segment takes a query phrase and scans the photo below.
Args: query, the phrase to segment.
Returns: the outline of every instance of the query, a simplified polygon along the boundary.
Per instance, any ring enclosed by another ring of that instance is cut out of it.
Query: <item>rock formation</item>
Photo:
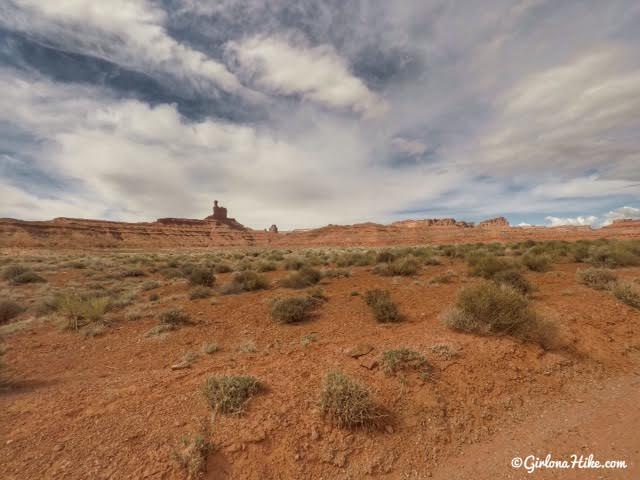
[[[165,247],[176,248],[250,246],[263,247],[358,246],[370,246],[522,241],[527,239],[542,240],[567,240],[609,238],[627,239],[640,238],[640,220],[620,220],[602,228],[564,226],[560,227],[531,227],[526,229],[511,227],[505,218],[501,217],[481,222],[476,226],[471,222],[458,221],[452,218],[399,221],[388,225],[365,223],[353,225],[329,225],[325,227],[277,233],[277,228],[274,224],[268,231],[248,229],[232,218],[228,217],[227,210],[215,201],[212,215],[202,219],[162,218],[154,222],[131,223],[67,218],[58,218],[48,221],[24,221],[12,219],[0,219],[0,247],[103,248],[144,248]]]

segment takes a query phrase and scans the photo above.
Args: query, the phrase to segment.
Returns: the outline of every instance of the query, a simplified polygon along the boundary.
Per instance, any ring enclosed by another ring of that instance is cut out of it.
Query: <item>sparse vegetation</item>
[[[416,258],[412,257],[404,257],[396,260],[391,263],[380,263],[374,267],[374,273],[384,276],[411,276],[417,274],[420,268],[420,264]]]
[[[303,267],[296,271],[291,273],[285,278],[280,281],[280,285],[286,288],[300,289],[309,287],[319,282],[322,277],[321,272],[311,267]]]
[[[276,299],[271,306],[271,317],[275,320],[281,323],[293,323],[305,320],[311,310],[318,304],[319,300],[311,296],[308,295],[303,297],[295,297]]]
[[[388,375],[392,375],[401,370],[423,370],[428,365],[425,357],[417,352],[406,348],[400,348],[398,349],[394,349],[383,352],[380,363],[384,372]]]
[[[540,254],[528,253],[523,255],[521,261],[529,270],[537,272],[544,272],[548,271],[551,267],[552,260],[550,256],[545,254]]]
[[[193,268],[189,274],[189,281],[191,285],[195,286],[212,287],[215,282],[215,277],[210,269],[204,268]]]
[[[430,279],[429,282],[431,284],[448,284],[452,282],[456,277],[456,273],[452,271],[448,271],[441,274],[439,274]]]
[[[72,293],[68,293],[57,298],[57,310],[68,320],[64,328],[78,330],[82,327],[91,323],[101,321],[109,305],[109,298],[105,297],[95,297],[83,298],[82,296]]]
[[[365,426],[377,420],[380,416],[367,388],[339,372],[332,372],[326,375],[320,399],[321,412],[333,423],[340,427],[351,428]]]
[[[578,282],[595,289],[602,290],[608,290],[613,289],[617,281],[617,275],[612,271],[608,269],[591,267],[591,268],[577,270],[576,275]]]
[[[180,445],[178,449],[174,451],[172,456],[175,461],[185,470],[188,480],[201,480],[206,472],[206,459],[212,447],[208,440],[202,435],[192,435],[194,436],[183,437]]]
[[[640,309],[640,290],[636,287],[629,283],[624,282],[616,285],[613,289],[613,293],[616,298],[629,306],[635,308]]]
[[[24,308],[16,302],[8,299],[0,300],[0,324],[6,323],[16,317],[25,310]]]
[[[538,343],[545,348],[553,348],[558,345],[558,338],[557,327],[552,323],[540,317],[532,310],[526,297],[511,287],[490,282],[486,282],[481,284],[465,288],[460,292],[456,304],[456,308],[446,314],[443,318],[444,324],[456,330],[487,335],[509,335],[524,340]]]
[[[175,328],[181,325],[187,325],[192,323],[190,316],[182,310],[178,309],[171,309],[161,313],[159,316],[159,320],[161,324],[168,325]]]
[[[372,309],[375,318],[378,322],[383,323],[397,322],[401,320],[400,314],[396,305],[392,300],[388,291],[376,289],[366,291],[364,298],[365,303]]]
[[[213,292],[211,288],[204,286],[200,285],[194,287],[189,290],[189,298],[192,300],[208,298],[212,296]]]
[[[491,279],[499,272],[513,269],[514,267],[513,263],[507,259],[482,253],[478,254],[467,254],[467,261],[471,268],[470,274],[474,276],[479,276],[486,279]]]
[[[252,376],[242,375],[230,376],[209,377],[203,386],[203,393],[212,409],[217,412],[225,414],[237,414],[243,411],[248,400],[260,390],[260,384],[256,378]]]
[[[266,277],[253,271],[245,271],[241,272],[238,272],[234,274],[230,282],[222,286],[221,292],[224,294],[236,294],[247,291],[252,291],[269,288],[269,283]]]
[[[533,287],[529,281],[516,269],[498,271],[493,277],[493,280],[498,284],[510,286],[521,294],[525,295],[533,291]]]
[[[202,347],[202,351],[207,354],[212,354],[218,352],[220,349],[219,345],[215,342],[212,342],[208,343],[204,343]]]

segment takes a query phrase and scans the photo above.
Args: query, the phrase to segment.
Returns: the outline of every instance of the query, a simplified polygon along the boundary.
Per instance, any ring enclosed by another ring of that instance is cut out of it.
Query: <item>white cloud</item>
[[[640,220],[640,208],[626,206],[610,211],[605,215],[604,225],[612,224],[614,220],[629,219]]]
[[[549,198],[604,197],[616,194],[625,194],[627,195],[640,194],[640,183],[626,180],[612,180],[602,179],[597,175],[591,175],[591,176],[575,178],[564,181],[552,181],[534,188],[532,193],[537,196]]]
[[[532,225],[528,223],[522,222],[516,225],[519,227],[532,227]]]
[[[259,87],[273,93],[288,95],[301,95],[306,99],[333,108],[349,108],[366,117],[378,117],[386,111],[385,103],[375,94],[369,90],[362,80],[354,76],[350,71],[345,61],[328,45],[321,45],[313,47],[306,47],[299,41],[293,46],[293,40],[282,37],[264,37],[260,36],[246,39],[240,42],[233,42],[228,45],[228,50],[234,57],[244,75],[251,77]]]
[[[580,216],[572,218],[562,218],[551,216],[545,217],[551,227],[564,226],[591,226],[595,225],[598,221],[598,217],[590,215],[592,216]]]
[[[392,145],[396,151],[412,156],[419,156],[424,154],[427,150],[426,144],[416,140],[408,139],[401,137],[396,137],[392,139]]]
[[[144,0],[110,0],[106,2],[90,0],[69,0],[51,1],[29,0],[14,0],[0,7],[0,24],[8,28],[45,38],[47,42],[65,50],[99,57],[122,65],[129,69],[151,73],[167,73],[173,76],[174,81],[188,84],[206,94],[211,94],[211,87],[216,86],[228,92],[242,94],[252,98],[257,98],[253,93],[245,89],[225,65],[190,47],[177,41],[167,33],[165,26],[167,15],[157,4]]]

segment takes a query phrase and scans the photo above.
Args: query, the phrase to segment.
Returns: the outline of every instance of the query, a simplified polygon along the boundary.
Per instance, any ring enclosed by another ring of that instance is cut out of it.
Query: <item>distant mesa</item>
[[[488,227],[492,228],[497,227],[510,227],[510,225],[508,221],[505,217],[502,216],[490,219],[479,222],[478,226],[481,227]]]

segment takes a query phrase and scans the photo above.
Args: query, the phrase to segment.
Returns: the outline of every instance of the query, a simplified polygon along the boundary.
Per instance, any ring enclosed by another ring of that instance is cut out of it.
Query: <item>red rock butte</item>
[[[28,221],[6,218],[0,219],[0,247],[9,248],[43,247],[50,248],[137,248],[160,247],[165,248],[232,247],[272,247],[371,246],[521,241],[526,240],[568,240],[608,238],[613,239],[640,239],[640,220],[623,219],[601,228],[585,226],[537,227],[511,227],[505,217],[492,218],[475,224],[450,218],[405,220],[385,225],[373,223],[364,223],[352,225],[330,225],[319,228],[279,232],[276,224],[265,230],[256,230],[245,227],[234,218],[228,217],[228,211],[215,200],[212,214],[203,219],[161,218],[153,222],[140,222],[134,223],[100,220],[61,218],[45,221]]]

